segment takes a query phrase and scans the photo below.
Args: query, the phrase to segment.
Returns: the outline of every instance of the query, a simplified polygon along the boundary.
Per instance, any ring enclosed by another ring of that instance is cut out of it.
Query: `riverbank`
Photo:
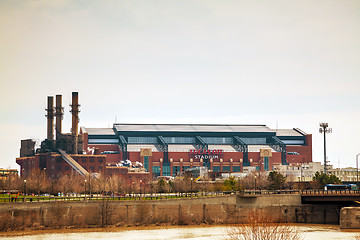
[[[55,234],[59,235],[70,234],[105,233],[114,233],[134,231],[149,231],[160,230],[158,231],[176,229],[180,231],[188,231],[193,229],[195,230],[200,228],[204,229],[208,228],[212,230],[215,228],[226,228],[242,226],[241,224],[229,225],[230,224],[217,225],[202,224],[198,225],[190,225],[186,226],[172,225],[163,225],[159,226],[155,225],[145,226],[123,226],[119,227],[113,226],[103,227],[81,228],[72,228],[50,229],[41,229],[33,230],[29,229],[22,231],[18,231],[0,232],[0,238],[6,238],[19,237],[30,236]],[[304,227],[307,232],[317,232],[319,235],[322,232],[338,232],[358,234],[360,230],[349,229],[345,230],[341,229],[339,225],[313,224],[290,224],[298,228],[300,232]]]
[[[75,233],[102,232],[119,232],[123,231],[146,230],[170,229],[177,228],[197,228],[202,227],[200,228],[221,227],[229,227],[235,225],[230,225],[226,224],[222,225],[212,225],[208,224],[190,225],[185,226],[175,225],[167,225],[159,225],[137,226],[109,226],[103,227],[97,226],[85,228],[66,227],[57,229],[28,229],[21,231],[18,230],[14,231],[0,232],[0,237],[28,236],[33,235],[54,234]]]

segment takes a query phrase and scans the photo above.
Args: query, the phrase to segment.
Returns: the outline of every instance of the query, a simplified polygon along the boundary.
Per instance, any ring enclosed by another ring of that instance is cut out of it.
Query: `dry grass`
[[[233,227],[227,232],[227,239],[230,240],[287,240],[289,239],[294,240],[298,240],[302,239],[300,234],[294,226],[284,224],[279,221],[279,218],[275,218],[271,215],[264,212],[265,211],[257,210],[250,213],[247,220],[249,222],[246,224],[242,224],[241,226]]]

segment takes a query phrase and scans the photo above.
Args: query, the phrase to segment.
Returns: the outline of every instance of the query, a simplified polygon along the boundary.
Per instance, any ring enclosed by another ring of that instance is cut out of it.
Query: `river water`
[[[221,227],[180,227],[166,228],[151,230],[123,230],[111,232],[96,232],[74,233],[39,234],[39,235],[22,236],[12,237],[6,237],[7,240],[60,240],[91,240],[93,239],[108,240],[184,240],[188,239],[195,240],[226,240],[227,232],[230,227]],[[316,240],[355,239],[356,234],[360,236],[360,232],[351,232],[341,231],[337,225],[297,225],[296,228],[301,234],[303,240]]]

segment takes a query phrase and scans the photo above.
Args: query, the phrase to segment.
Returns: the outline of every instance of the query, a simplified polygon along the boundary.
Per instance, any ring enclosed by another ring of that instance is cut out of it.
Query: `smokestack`
[[[60,135],[61,137],[62,129],[62,122],[63,114],[62,99],[62,95],[56,95],[56,103],[55,112],[56,122],[55,126],[56,132],[56,140],[59,140]]]
[[[54,127],[54,113],[53,102],[53,98],[52,96],[48,96],[48,105],[46,111],[47,111],[47,115],[46,116],[48,120],[47,123],[47,139],[51,141],[55,140],[54,139],[54,135],[53,131]]]
[[[78,152],[78,132],[79,114],[79,107],[80,105],[78,103],[78,92],[72,92],[72,103],[71,107],[72,107],[70,112],[72,113],[72,134],[74,138],[75,144],[75,154],[79,153]]]

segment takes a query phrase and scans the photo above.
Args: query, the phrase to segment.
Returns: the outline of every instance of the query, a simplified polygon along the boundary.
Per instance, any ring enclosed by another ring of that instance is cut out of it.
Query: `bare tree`
[[[289,239],[294,240],[298,240],[302,239],[300,234],[294,226],[284,224],[279,222],[280,219],[275,217],[260,210],[255,210],[249,214],[248,219],[248,224],[244,224],[237,227],[233,227],[228,230],[227,237],[228,240],[287,240]]]
[[[85,187],[84,185],[85,183],[85,179],[84,177],[74,173],[74,174],[67,175],[63,175],[62,177],[57,180],[56,188],[55,189],[59,192],[63,192],[64,194],[75,193],[79,193],[83,191],[84,191]]]
[[[118,202],[114,201],[112,201],[108,198],[103,198],[99,203],[98,208],[101,221],[101,225],[104,226],[108,225],[111,221],[111,217],[117,208]]]
[[[27,178],[27,187],[29,192],[37,193],[39,196],[41,192],[46,192],[49,190],[48,188],[50,185],[47,177],[45,171],[41,171],[40,169],[33,169]]]
[[[269,183],[268,178],[267,180],[267,175],[265,172],[261,172],[255,171],[257,172],[252,172],[245,177],[240,180],[242,186],[246,189],[255,189],[255,183],[256,185],[256,189],[265,189],[268,187]]]

